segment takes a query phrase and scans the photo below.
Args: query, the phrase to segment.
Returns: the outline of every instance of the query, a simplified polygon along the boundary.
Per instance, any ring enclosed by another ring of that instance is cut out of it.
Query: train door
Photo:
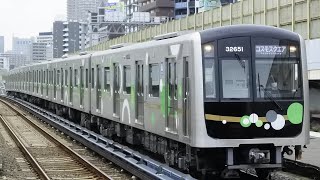
[[[73,71],[72,67],[70,67],[70,71],[68,72],[70,72],[69,81],[69,102],[72,103],[73,103]]]
[[[178,89],[177,88],[177,83],[176,62],[175,58],[171,58],[166,60],[166,82],[168,86],[166,90],[167,97],[166,104],[167,109],[166,112],[166,123],[167,131],[174,133],[177,133],[177,109],[178,105],[177,94]]]
[[[63,94],[65,93],[63,93],[64,91],[64,72],[62,67],[61,70],[61,96],[60,97],[62,102],[64,98]]]
[[[51,82],[49,82],[51,75],[51,70],[50,72],[47,68],[46,73],[46,84],[45,82],[46,88],[46,95],[48,98],[49,94],[49,83]]]
[[[182,122],[183,130],[183,135],[185,136],[189,136],[190,129],[190,103],[189,78],[189,62],[187,57],[184,57],[183,62],[183,91],[184,93],[182,94],[183,102],[183,124]]]
[[[101,68],[98,64],[96,68],[97,68],[96,74],[97,78],[96,94],[96,107],[99,111],[100,113],[101,109],[101,95],[102,97],[101,92],[101,78],[102,80]]]
[[[55,68],[54,70],[54,74],[53,77],[54,75],[53,80],[53,92],[54,90],[53,95],[54,99],[56,99],[57,93],[56,95],[57,87],[56,86],[58,85],[57,80],[57,72]]]
[[[114,71],[114,85],[113,83],[114,91],[114,97],[113,102],[114,100],[113,110],[114,116],[118,118],[121,116],[119,116],[120,114],[120,73],[119,64],[115,63],[113,67]]]
[[[136,98],[136,115],[135,120],[136,118],[136,123],[141,124],[143,124],[144,120],[144,72],[144,66],[143,61],[136,61],[136,85],[137,89]]]
[[[41,96],[45,95],[44,94],[44,87],[45,75],[46,75],[44,70],[42,70],[41,77],[41,83],[40,81],[41,85]]]
[[[84,80],[83,82],[84,78],[84,67],[82,66],[80,66],[80,106],[83,107],[84,92]]]

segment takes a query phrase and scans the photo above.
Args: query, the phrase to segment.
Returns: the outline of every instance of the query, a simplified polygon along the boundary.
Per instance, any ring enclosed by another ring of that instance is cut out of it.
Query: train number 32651
[[[226,47],[225,51],[228,52],[243,52],[244,50],[244,48],[242,47]]]

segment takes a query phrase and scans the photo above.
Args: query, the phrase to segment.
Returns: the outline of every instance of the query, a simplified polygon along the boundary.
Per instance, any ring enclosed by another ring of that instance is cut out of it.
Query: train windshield
[[[281,45],[280,40],[268,40],[274,42],[270,42],[266,45],[266,39],[261,39],[259,40],[255,40],[255,48],[254,46],[255,54],[255,61],[256,97],[262,99],[268,99],[272,98],[277,99],[294,99],[301,98],[302,94],[301,67],[300,66],[299,49],[298,45],[290,43],[285,43]]]
[[[237,37],[218,40],[218,42],[212,42],[203,45],[203,56],[205,96],[206,101],[210,101],[215,99],[234,100],[251,100],[266,101],[278,99],[301,99],[302,95],[302,81],[299,43],[289,42],[291,41],[268,38]]]

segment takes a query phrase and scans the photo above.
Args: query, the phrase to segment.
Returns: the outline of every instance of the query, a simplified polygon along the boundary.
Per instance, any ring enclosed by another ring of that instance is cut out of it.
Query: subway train
[[[258,176],[267,177],[270,171],[281,168],[284,153],[300,157],[302,152],[301,147],[309,143],[309,94],[305,45],[303,38],[296,33],[274,27],[255,25],[234,25],[193,32],[170,33],[154,37],[151,41],[140,43],[115,45],[108,50],[90,53],[29,65],[12,70],[5,76],[7,92],[11,95],[39,105],[101,134],[106,137],[128,144],[160,157],[169,165],[198,177],[209,174],[225,178],[238,176],[241,169],[255,169]]]

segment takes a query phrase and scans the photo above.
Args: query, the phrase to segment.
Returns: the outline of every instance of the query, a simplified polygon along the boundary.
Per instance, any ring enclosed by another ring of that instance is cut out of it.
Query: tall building
[[[33,43],[33,53],[32,51],[34,61],[51,60],[53,59],[53,33],[51,32],[40,32],[38,36],[37,35],[37,39],[36,43]]]
[[[37,37],[37,42],[42,43],[52,44],[53,38],[53,33],[51,32],[40,32],[38,36]]]
[[[4,53],[4,36],[0,36],[0,53]]]
[[[41,61],[45,61],[46,59],[46,55],[47,43],[40,42],[36,42],[32,44],[32,57],[33,61],[37,61],[35,62]]]
[[[73,53],[79,50],[80,44],[79,39],[80,41],[80,24],[79,22],[75,22],[69,21],[70,22],[65,22],[63,23],[64,27],[63,32],[63,43],[64,41],[63,48],[63,53],[65,54],[69,53]]]
[[[85,48],[85,42],[86,37],[85,35],[87,30],[87,26],[85,23],[81,23],[74,21],[55,21],[53,24],[53,58],[59,58],[66,54],[71,54],[80,50],[84,50]]]
[[[124,2],[126,8],[125,9],[126,15],[127,17],[131,17],[132,16],[134,12],[139,12],[139,3],[138,0],[122,0],[120,1]],[[139,1],[143,1],[144,0],[139,0]]]
[[[63,34],[64,26],[63,21],[55,21],[53,24],[53,58],[59,58],[63,56],[63,46],[64,42],[63,41],[64,39]]]
[[[12,44],[12,54],[15,54],[21,56],[25,56],[25,62],[23,62],[24,58],[22,58],[16,61],[18,63],[22,63],[20,64],[16,64],[16,66],[19,66],[30,63],[32,60],[32,44],[34,41],[34,39],[32,38],[23,38],[13,37]]]
[[[87,13],[88,11],[93,12],[97,12],[98,10],[98,8],[102,0],[67,0],[67,17],[68,21],[72,21],[85,22],[87,19]]]

